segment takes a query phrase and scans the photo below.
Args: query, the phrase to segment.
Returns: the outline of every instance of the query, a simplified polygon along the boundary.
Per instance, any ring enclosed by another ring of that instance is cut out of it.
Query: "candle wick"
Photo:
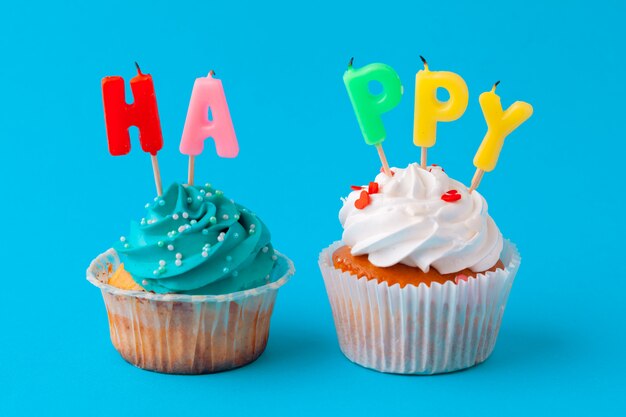
[[[419,55],[421,56],[419,56],[424,65],[425,70],[428,70],[428,64],[426,60],[423,56]]]
[[[350,69],[353,65],[354,57],[351,57],[349,61],[348,66]]]
[[[495,91],[497,87],[500,83],[500,80],[496,81],[498,82],[495,82],[492,88],[492,92],[496,92]]]
[[[135,65],[139,75],[143,75],[143,73],[142,73],[139,65],[135,60]]]
[[[212,68],[209,72],[209,76],[215,76],[215,72]]]

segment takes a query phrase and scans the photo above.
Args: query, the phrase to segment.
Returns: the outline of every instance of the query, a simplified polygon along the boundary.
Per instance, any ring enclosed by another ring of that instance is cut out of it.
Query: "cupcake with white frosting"
[[[423,169],[417,164],[411,164],[405,169],[392,168],[393,176],[381,173],[368,186],[356,187],[344,200],[338,217],[344,229],[342,239],[321,252],[319,261],[333,312],[341,349],[349,359],[363,366],[385,372],[412,374],[428,374],[449,372],[469,367],[484,361],[493,350],[505,305],[520,259],[515,247],[503,238],[493,219],[489,216],[485,199],[476,189],[470,193],[465,185],[448,177],[441,167],[433,166]]]

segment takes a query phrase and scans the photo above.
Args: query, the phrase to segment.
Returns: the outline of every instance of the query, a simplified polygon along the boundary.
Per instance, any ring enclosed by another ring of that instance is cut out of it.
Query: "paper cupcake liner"
[[[278,289],[288,281],[295,271],[293,263],[281,253],[276,253],[287,265],[286,271],[270,283],[257,288],[221,295],[154,294],[149,292],[124,290],[107,284],[110,275],[119,265],[119,258],[112,248],[92,261],[87,271],[87,280],[101,289],[107,312],[112,343],[116,349],[126,361],[141,368],[164,373],[195,374],[218,372],[242,366],[256,360],[265,349],[269,333],[270,319]]]
[[[407,285],[402,289],[398,283],[390,286],[385,282],[380,283],[339,270],[333,266],[332,253],[344,243],[336,242],[321,252],[319,262],[331,306],[341,350],[348,359],[362,366],[383,372],[406,374],[432,374],[450,372],[470,367],[486,360],[493,351],[509,293],[521,260],[516,247],[506,240],[501,258],[506,269],[478,275],[458,283]]]

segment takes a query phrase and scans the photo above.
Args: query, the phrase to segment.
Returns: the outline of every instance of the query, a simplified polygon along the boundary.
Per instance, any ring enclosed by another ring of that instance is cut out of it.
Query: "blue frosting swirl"
[[[204,186],[192,186],[172,184],[163,195],[147,206],[147,216],[139,222],[132,222],[130,234],[113,245],[121,260],[136,282],[148,291],[159,293],[176,293],[210,295],[224,294],[257,287],[268,282],[277,263],[277,257],[270,242],[270,234],[264,223],[251,211],[227,198],[219,190],[215,190],[208,184]]]

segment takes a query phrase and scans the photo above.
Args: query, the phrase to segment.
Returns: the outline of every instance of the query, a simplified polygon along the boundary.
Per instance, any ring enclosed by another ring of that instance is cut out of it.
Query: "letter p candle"
[[[189,156],[188,184],[193,185],[194,169],[194,157],[202,153],[205,139],[209,137],[213,138],[218,156],[225,158],[235,158],[238,154],[239,148],[221,80],[214,78],[215,73],[212,69],[206,77],[202,77],[195,80],[179,149],[181,153]],[[211,110],[211,119],[207,116]]]

